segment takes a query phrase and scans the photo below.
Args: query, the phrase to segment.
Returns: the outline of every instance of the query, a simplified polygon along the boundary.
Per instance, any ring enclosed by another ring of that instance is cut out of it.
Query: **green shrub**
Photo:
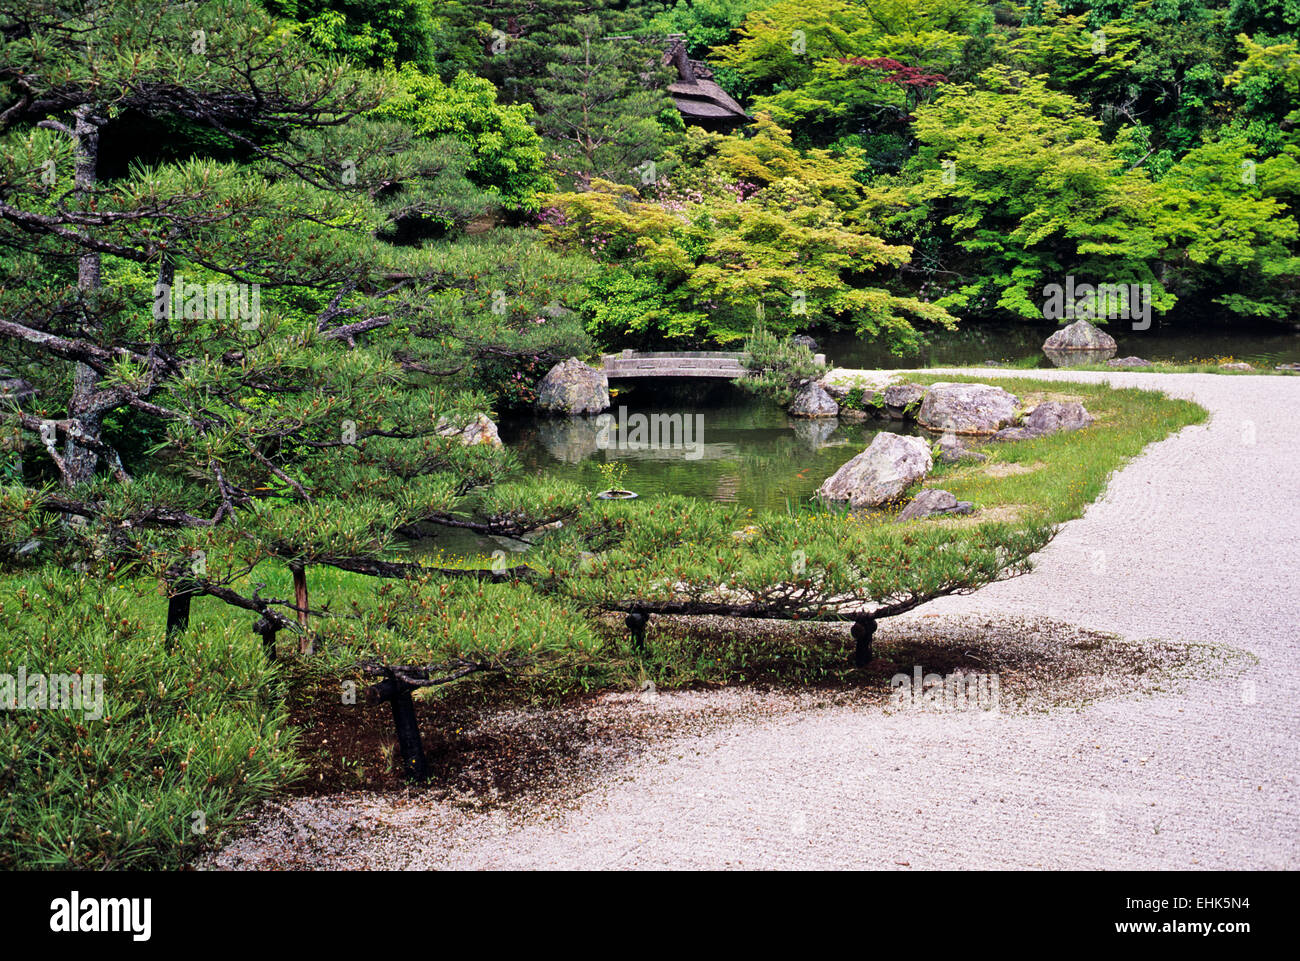
[[[50,570],[0,582],[0,675],[81,675],[87,692],[95,675],[102,675],[102,710],[48,709],[0,710],[0,869],[104,869],[176,867],[205,845],[220,843],[239,814],[298,775],[293,733],[287,726],[279,673],[264,657],[258,640],[245,623],[195,621],[169,652],[162,639],[166,599],[135,584],[123,586],[82,575]]]

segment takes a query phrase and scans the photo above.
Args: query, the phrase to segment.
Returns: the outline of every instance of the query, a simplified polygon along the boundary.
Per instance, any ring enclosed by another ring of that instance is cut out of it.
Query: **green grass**
[[[407,663],[430,663],[472,640],[480,651],[552,653],[509,679],[434,690],[426,696],[548,700],[596,689],[635,689],[648,679],[661,689],[771,680],[802,683],[842,683],[849,677],[841,626],[724,631],[665,627],[651,632],[648,653],[633,648],[617,616],[591,620],[575,600],[546,596],[522,585],[432,582],[424,591],[315,566],[308,572],[312,608],[366,617],[320,618],[318,654],[295,660],[296,637],[282,633],[280,665],[267,660],[251,627],[254,616],[207,597],[194,602],[190,628],[170,651],[163,641],[166,601],[155,583],[141,579],[103,582],[51,568],[0,577],[0,671],[105,674],[106,718],[93,722],[62,711],[0,712],[0,868],[176,867],[228,836],[240,814],[303,775],[285,705],[287,691],[326,689],[345,678],[364,680],[356,663],[367,656]],[[699,563],[700,543],[732,570],[787,564],[792,545],[835,559],[853,544],[910,562],[942,554],[935,546],[962,538],[1011,538],[1017,529],[1059,524],[1074,518],[1102,493],[1112,473],[1147,445],[1207,416],[1201,407],[1154,392],[998,376],[995,381],[1026,402],[1065,396],[1081,399],[1098,421],[1086,430],[1015,443],[982,445],[991,458],[984,464],[937,465],[923,486],[945,488],[980,509],[971,517],[896,524],[888,517],[850,518],[827,510],[763,513],[678,499],[592,506],[597,519],[632,518],[636,537],[665,537],[663,551],[633,545],[648,564]],[[281,564],[262,564],[239,585],[268,597],[292,597],[289,571]],[[733,543],[729,532],[753,524],[762,532],[752,543]],[[532,564],[551,563],[573,531],[566,526],[550,556],[540,550]],[[917,382],[982,378],[916,375]]]

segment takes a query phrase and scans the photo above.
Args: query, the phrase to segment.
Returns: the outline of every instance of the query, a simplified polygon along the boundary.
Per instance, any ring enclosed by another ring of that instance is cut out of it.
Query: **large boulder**
[[[496,424],[484,413],[472,414],[468,419],[462,418],[451,420],[445,417],[440,417],[435,427],[436,432],[442,437],[459,437],[461,443],[468,446],[483,445],[499,448],[504,446],[500,438]]]
[[[788,412],[791,416],[805,418],[820,418],[837,417],[840,407],[834,398],[816,382],[810,382],[801,388],[789,406]]]
[[[1078,350],[1097,351],[1113,351],[1117,349],[1116,340],[1086,320],[1081,319],[1053,333],[1043,344],[1044,351],[1074,351]]]
[[[927,389],[917,384],[906,383],[888,386],[883,393],[883,400],[886,412],[892,419],[903,419],[908,408],[922,401]]]
[[[1073,431],[1088,426],[1094,422],[1094,418],[1086,410],[1080,402],[1062,402],[1048,401],[1038,405],[1025,417],[1021,426],[1004,429],[996,433],[993,439],[997,441],[1010,441],[1030,439],[1062,431]]]
[[[919,492],[897,517],[898,523],[943,514],[969,514],[974,510],[971,502],[958,501],[952,493],[945,490],[927,489]]]
[[[1016,396],[999,387],[976,383],[943,383],[934,384],[926,393],[918,415],[918,422],[927,429],[962,434],[992,434],[1016,421],[1020,401]]]
[[[821,485],[817,493],[827,500],[848,501],[852,508],[881,506],[897,499],[910,485],[926,476],[934,465],[928,444],[921,438],[882,432],[877,434],[868,448],[845,464]]]
[[[540,410],[550,413],[572,415],[597,414],[610,408],[610,399],[607,376],[603,371],[593,368],[576,358],[570,358],[555,365],[538,384],[536,405]]]

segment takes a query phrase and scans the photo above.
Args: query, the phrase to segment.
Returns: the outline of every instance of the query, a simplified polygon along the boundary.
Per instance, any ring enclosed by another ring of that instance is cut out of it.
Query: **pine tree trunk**
[[[88,203],[96,180],[99,143],[99,127],[91,117],[91,107],[84,106],[76,109],[74,130],[75,154],[74,182],[79,197]],[[98,388],[98,374],[88,366],[78,361],[74,372],[72,393],[68,405],[68,417],[78,425],[82,435],[93,440],[99,440],[102,416],[93,410],[92,399]],[[63,484],[70,486],[90,481],[95,473],[98,457],[95,451],[80,445],[70,438],[66,444],[64,456],[66,468]],[[78,292],[83,300],[93,303],[102,285],[100,253],[86,251],[78,259]]]

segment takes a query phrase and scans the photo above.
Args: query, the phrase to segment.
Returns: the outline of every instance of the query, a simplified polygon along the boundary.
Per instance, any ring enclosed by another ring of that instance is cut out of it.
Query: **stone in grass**
[[[1020,403],[1017,397],[1000,387],[977,383],[943,383],[933,384],[925,394],[918,415],[919,424],[929,429],[960,434],[991,434],[1016,422]]]
[[[897,522],[903,522],[937,515],[968,514],[974,510],[972,502],[958,501],[954,495],[946,490],[934,489],[921,490],[898,516]]]
[[[565,415],[597,414],[610,408],[610,398],[607,377],[603,370],[598,370],[575,358],[570,358],[555,365],[538,383],[536,406],[544,412]]]
[[[793,417],[812,418],[835,417],[839,412],[839,405],[821,385],[815,382],[811,382],[804,385],[795,396],[788,409],[788,413]]]
[[[1053,333],[1045,342],[1043,346],[1044,351],[1077,350],[1087,350],[1094,351],[1115,350],[1117,346],[1114,338],[1086,320],[1081,319]]]
[[[1227,362],[1219,364],[1219,369],[1226,370],[1248,371],[1254,369],[1251,364],[1244,362]]]
[[[820,486],[818,494],[827,500],[848,502],[851,508],[877,507],[894,501],[912,484],[926,476],[934,466],[928,443],[918,437],[903,436],[887,432],[879,432],[869,447],[846,463]]]
[[[481,412],[472,415],[466,420],[449,421],[447,417],[440,417],[435,427],[436,432],[443,437],[460,437],[461,443],[468,446],[483,445],[499,448],[504,446],[499,436],[497,426],[486,414]]]
[[[945,463],[957,463],[963,460],[984,461],[988,456],[980,452],[967,449],[957,435],[950,433],[945,433],[937,443],[937,452],[940,460]]]
[[[1129,356],[1122,358],[1113,358],[1107,361],[1107,366],[1115,368],[1131,368],[1148,367],[1152,366],[1152,362],[1148,360],[1135,356]]]
[[[1094,418],[1086,410],[1080,402],[1071,402],[1065,403],[1049,401],[1037,405],[1025,418],[1021,425],[999,431],[993,436],[993,440],[1002,442],[1031,439],[1062,431],[1073,431],[1088,426],[1094,422]]]

